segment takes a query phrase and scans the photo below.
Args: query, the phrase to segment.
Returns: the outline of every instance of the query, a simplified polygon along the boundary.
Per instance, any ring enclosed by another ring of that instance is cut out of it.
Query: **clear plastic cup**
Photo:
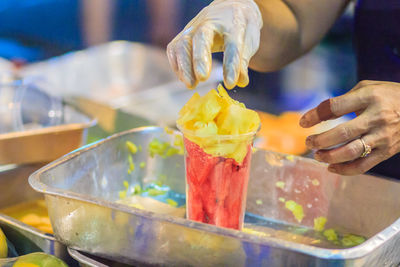
[[[187,216],[188,219],[218,226],[240,230],[243,226],[248,184],[250,169],[253,142],[256,132],[238,135],[227,135],[199,136],[192,132],[181,129],[178,125],[184,137],[185,155],[186,183],[186,194]],[[241,156],[242,160],[238,162],[237,154]],[[236,155],[236,161],[232,156],[232,155]],[[238,154],[233,151],[240,151]]]
[[[46,93],[45,89],[49,90],[49,86],[44,80],[36,79],[15,79],[11,74],[0,74],[0,134],[4,133],[34,129],[58,125],[63,122],[63,106],[62,99],[58,97],[52,96]]]

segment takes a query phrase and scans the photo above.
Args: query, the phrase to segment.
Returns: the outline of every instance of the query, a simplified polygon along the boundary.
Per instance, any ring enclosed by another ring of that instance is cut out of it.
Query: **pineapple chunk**
[[[200,100],[201,97],[197,92],[193,94],[193,95],[180,111],[179,114],[181,116],[191,111],[195,107],[199,100]]]
[[[206,135],[216,135],[218,132],[218,128],[214,121],[210,121],[212,122],[204,123],[200,126],[202,127],[197,128],[195,132],[196,132],[196,134],[205,136]]]
[[[219,127],[220,134],[244,134],[250,132],[256,131],[259,125],[260,121],[258,115],[255,111],[244,108],[241,106],[235,104],[228,107],[225,112],[220,114],[217,119],[217,124]]]
[[[206,153],[235,159],[238,163],[242,162],[248,151],[248,146],[251,142],[253,137],[252,135],[229,139],[222,137],[228,135],[238,135],[256,132],[260,124],[260,120],[258,115],[255,111],[247,109],[244,104],[234,100],[230,97],[222,85],[218,85],[218,90],[212,90],[202,97],[196,92],[192,97],[179,112],[179,117],[177,121],[178,126],[183,130],[190,131],[190,134],[186,134],[185,137],[199,145]]]
[[[199,112],[198,117],[199,120],[205,122],[209,122],[213,121],[220,111],[221,107],[218,100],[219,99],[219,95],[218,94],[215,90],[212,90],[206,94],[202,99],[198,112]]]
[[[326,222],[327,222],[327,219],[328,218],[320,216],[322,217],[318,217],[314,219],[314,230],[317,231],[322,232],[324,230]]]

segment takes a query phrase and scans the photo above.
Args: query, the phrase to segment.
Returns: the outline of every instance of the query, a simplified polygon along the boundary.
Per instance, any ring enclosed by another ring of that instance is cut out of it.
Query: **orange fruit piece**
[[[306,137],[314,132],[314,128],[303,128],[299,125],[299,121],[302,115],[300,113],[291,111],[285,112],[278,116],[259,111],[258,112],[261,122],[261,128],[258,134],[258,142],[256,142],[256,146],[263,149],[289,154],[298,155],[305,154],[308,150],[305,144]]]

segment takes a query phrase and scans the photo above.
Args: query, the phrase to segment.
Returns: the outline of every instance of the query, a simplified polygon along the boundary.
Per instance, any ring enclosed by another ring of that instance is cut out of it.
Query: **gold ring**
[[[364,148],[364,152],[362,153],[360,157],[363,158],[369,155],[371,152],[372,151],[371,146],[366,144],[362,138],[360,138],[360,140],[362,143]]]

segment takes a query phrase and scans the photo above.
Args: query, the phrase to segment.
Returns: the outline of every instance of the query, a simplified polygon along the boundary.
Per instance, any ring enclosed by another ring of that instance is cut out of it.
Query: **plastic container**
[[[254,139],[256,132],[238,135],[206,135],[200,136],[192,132],[182,129],[180,129],[184,136],[186,180],[186,195],[187,217],[188,219],[227,228],[237,229],[241,229],[243,225],[248,183],[250,170],[253,139]]]
[[[37,78],[31,79],[16,79],[11,75],[7,73],[0,74],[0,134],[10,132],[22,131],[58,125],[62,123],[63,119],[63,104],[61,98],[49,95],[49,94],[45,92],[50,90],[50,85],[43,80]]]

